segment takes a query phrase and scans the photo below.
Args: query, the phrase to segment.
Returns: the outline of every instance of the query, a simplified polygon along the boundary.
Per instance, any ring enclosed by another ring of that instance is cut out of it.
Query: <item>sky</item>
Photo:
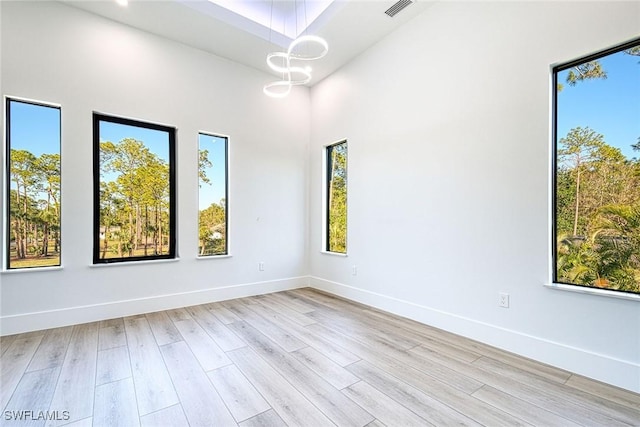
[[[640,152],[632,150],[631,145],[637,143],[640,136],[640,56],[634,56],[619,52],[600,59],[601,64],[607,75],[607,79],[586,80],[578,82],[575,86],[571,86],[566,83],[566,77],[570,69],[558,73],[558,82],[564,85],[563,91],[558,93],[558,139],[564,137],[574,127],[588,127],[603,135],[606,143],[612,146],[619,148],[628,159],[635,157],[640,159]]]
[[[199,210],[207,209],[212,203],[219,203],[222,198],[226,198],[225,194],[226,190],[225,186],[226,176],[226,138],[222,137],[203,134],[199,134],[199,150],[208,150],[208,157],[213,166],[205,169],[206,176],[210,179],[210,183],[200,183],[199,196]]]
[[[16,149],[24,149],[29,151],[37,157],[44,153],[53,154],[60,154],[60,109],[56,107],[43,106],[12,100],[10,102],[11,121],[10,125],[11,143],[11,148]]]

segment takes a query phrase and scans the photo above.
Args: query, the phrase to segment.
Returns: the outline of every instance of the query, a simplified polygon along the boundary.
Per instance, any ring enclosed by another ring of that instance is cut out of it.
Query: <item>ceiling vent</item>
[[[415,2],[417,0],[399,0],[388,9],[385,12],[388,16],[393,17],[408,6]]]

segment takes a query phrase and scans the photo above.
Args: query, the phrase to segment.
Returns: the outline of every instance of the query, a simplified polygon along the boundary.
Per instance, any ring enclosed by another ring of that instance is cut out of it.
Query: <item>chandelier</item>
[[[293,86],[300,85],[304,85],[310,82],[312,69],[309,65],[303,66],[304,62],[305,63],[323,58],[328,52],[328,44],[323,38],[313,35],[304,34],[299,36],[290,43],[287,51],[282,51],[272,52],[267,55],[266,62],[270,69],[280,74],[282,79],[266,84],[263,88],[263,92],[270,97],[279,98],[283,98],[289,95]],[[305,4],[305,19],[306,21],[306,2]],[[273,2],[272,4],[272,15],[273,13]],[[295,4],[297,10],[297,0]],[[305,22],[305,30],[307,26]]]

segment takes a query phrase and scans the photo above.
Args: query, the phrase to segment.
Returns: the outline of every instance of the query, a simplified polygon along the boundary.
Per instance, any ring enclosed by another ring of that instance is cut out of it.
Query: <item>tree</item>
[[[200,256],[209,255],[222,254],[226,253],[226,202],[223,198],[218,204],[214,203],[199,212],[199,226]]]
[[[594,60],[572,67],[569,71],[566,78],[566,83],[571,86],[575,86],[579,82],[586,80],[597,79],[607,79],[607,74],[598,60]],[[563,91],[564,87],[562,83],[557,83],[557,92]]]
[[[347,147],[346,142],[332,146],[330,152],[330,160],[331,164],[330,177],[328,192],[328,249],[331,251],[346,253],[347,225]]]
[[[10,154],[10,171],[11,179],[14,183],[16,187],[15,196],[15,209],[12,209],[12,229],[16,246],[17,259],[24,259],[27,255],[29,211],[30,211],[29,195],[33,190],[36,179],[34,171],[34,165],[36,161],[36,157],[30,152],[26,150],[11,149]]]
[[[604,145],[604,137],[589,128],[578,127],[570,130],[566,137],[560,140],[560,147],[558,151],[558,157],[562,166],[566,167],[570,167],[575,177],[575,199],[573,229],[573,235],[576,236],[578,232],[578,224],[580,212],[580,192],[581,178],[586,164],[595,160],[599,149]]]
[[[199,182],[200,180],[199,186],[201,187],[203,183],[211,184],[210,180],[206,174],[206,170],[213,166],[212,162],[208,159],[209,151],[205,149],[199,149],[199,162],[198,166],[199,176]]]

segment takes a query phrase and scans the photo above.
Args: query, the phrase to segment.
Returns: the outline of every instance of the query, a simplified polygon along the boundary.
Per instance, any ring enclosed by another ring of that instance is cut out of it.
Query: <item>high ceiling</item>
[[[130,0],[127,6],[121,6],[114,0],[59,0],[69,5],[188,45],[269,73],[265,55],[276,50],[285,50],[295,32],[301,33],[307,24],[307,33],[318,35],[326,39],[330,47],[328,55],[313,63],[313,78],[309,85],[317,83],[432,4],[432,0],[420,0],[408,6],[392,18],[384,12],[398,0],[307,0],[307,4],[302,0],[214,0],[217,4],[208,0]],[[320,13],[314,20],[312,15]]]

